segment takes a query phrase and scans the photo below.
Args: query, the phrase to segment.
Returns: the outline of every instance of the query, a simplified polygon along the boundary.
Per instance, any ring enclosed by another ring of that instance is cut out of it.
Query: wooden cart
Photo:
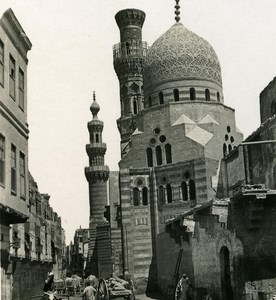
[[[135,300],[135,295],[133,282],[131,279],[128,283],[128,287],[127,285],[124,290],[115,290],[111,288],[109,279],[100,279],[99,282],[97,291],[96,300],[108,300],[112,299],[121,300]]]

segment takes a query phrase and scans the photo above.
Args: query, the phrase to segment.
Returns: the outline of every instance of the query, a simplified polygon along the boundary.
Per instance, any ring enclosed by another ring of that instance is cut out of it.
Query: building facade
[[[133,279],[137,293],[159,289],[170,298],[173,294],[180,274],[184,272],[190,278],[195,299],[200,299],[208,294],[214,299],[235,299],[267,297],[271,294],[275,285],[275,236],[274,232],[275,178],[275,80],[270,83],[260,95],[262,125],[245,140],[236,125],[234,109],[225,105],[223,91],[220,62],[212,46],[205,40],[188,29],[180,22],[178,1],[176,1],[176,23],[157,39],[149,49],[142,39],[142,27],[145,20],[145,13],[137,9],[125,9],[116,14],[115,19],[120,31],[120,42],[113,47],[114,68],[119,80],[121,115],[117,122],[121,138],[121,159],[119,163],[119,173],[110,172],[109,185],[109,207],[107,212],[103,211],[106,204],[102,205],[102,215],[107,216],[112,254],[113,274]],[[90,203],[101,197],[98,190],[97,197],[90,197]],[[97,245],[98,257],[104,248]],[[107,199],[104,193],[102,199]]]
[[[0,243],[1,255],[1,299],[28,299],[33,295],[42,294],[43,283],[48,273],[53,267],[56,277],[62,276],[62,260],[65,253],[65,235],[61,225],[61,220],[49,205],[49,195],[39,193],[37,185],[29,172],[28,163],[28,142],[29,132],[27,120],[27,71],[28,61],[27,54],[32,45],[13,12],[10,8],[3,15],[0,21],[0,223],[1,239]]]
[[[165,222],[183,212],[187,211],[216,197],[216,188],[221,159],[242,141],[243,137],[236,127],[234,110],[224,104],[220,62],[214,50],[208,42],[186,28],[178,21],[146,50],[141,40],[141,18],[145,16],[142,11],[129,9],[117,13],[116,19],[121,31],[120,53],[115,45],[114,64],[120,83],[120,92],[121,102],[126,103],[125,94],[132,107],[136,108],[133,87],[139,86],[138,90],[142,95],[142,105],[137,104],[138,109],[127,110],[128,119],[132,118],[132,127],[128,126],[127,149],[124,145],[121,152],[120,171],[120,188],[122,223],[125,239],[124,252],[129,254],[124,270],[132,274],[139,290],[154,289],[157,282],[157,236],[165,230]],[[127,69],[124,64],[133,65],[137,68]],[[121,135],[121,145],[125,143],[125,136]],[[126,111],[122,110],[121,120],[125,118]],[[118,70],[126,72],[121,80],[122,74]],[[144,78],[140,83],[140,72]],[[140,65],[135,61],[140,60]],[[118,129],[123,130],[122,126]]]

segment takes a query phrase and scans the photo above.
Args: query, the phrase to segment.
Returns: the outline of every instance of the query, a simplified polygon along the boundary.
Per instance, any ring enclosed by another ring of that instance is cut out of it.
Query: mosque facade
[[[145,20],[145,13],[137,9],[126,9],[118,12],[115,17],[120,33],[120,42],[113,47],[114,68],[119,80],[121,114],[117,122],[121,138],[121,159],[119,163],[119,173],[112,172],[109,182],[103,175],[97,177],[97,181],[106,186],[102,194],[88,176],[92,165],[96,162],[93,171],[109,174],[100,155],[89,155],[90,169],[86,169],[86,176],[89,183],[91,216],[90,221],[97,220],[92,230],[98,232],[102,223],[109,227],[109,236],[97,233],[94,240],[105,244],[105,250],[97,247],[98,255],[93,262],[99,265],[101,251],[111,251],[111,261],[105,263],[114,274],[132,278],[137,291],[144,292],[158,289],[170,296],[180,273],[186,272],[195,290],[208,293],[215,299],[241,299],[241,293],[248,293],[248,270],[242,269],[237,262],[240,258],[244,264],[254,257],[249,254],[250,243],[259,243],[253,230],[258,230],[269,240],[272,236],[266,235],[268,223],[255,222],[263,216],[251,217],[253,211],[263,211],[271,217],[270,210],[275,204],[275,193],[267,190],[263,184],[270,183],[267,188],[274,189],[273,179],[268,176],[275,165],[275,155],[270,142],[267,151],[274,160],[267,162],[268,167],[264,167],[262,176],[257,176],[261,165],[256,163],[254,155],[262,155],[259,151],[249,150],[254,139],[262,144],[259,132],[266,132],[263,127],[243,143],[243,135],[236,125],[234,109],[224,104],[224,98],[220,63],[215,51],[207,41],[188,29],[180,22],[178,1],[176,2],[176,22],[149,47],[142,39],[142,27]],[[274,100],[262,100],[266,96],[261,96],[261,103],[265,103],[264,119],[272,114],[270,110],[275,108]],[[101,138],[92,146],[104,154]],[[269,127],[270,140],[275,139],[275,127]],[[254,256],[268,255],[257,248]],[[250,205],[262,198],[265,204]],[[90,108],[95,116],[95,101]],[[109,203],[105,191],[109,190]],[[269,276],[274,276],[274,266]],[[246,223],[239,222],[237,216]],[[235,234],[235,229],[239,234],[239,238]],[[98,204],[102,210],[98,212]]]

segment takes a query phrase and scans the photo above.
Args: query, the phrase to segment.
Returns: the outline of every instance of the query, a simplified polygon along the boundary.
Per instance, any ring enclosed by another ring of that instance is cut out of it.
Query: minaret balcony
[[[148,47],[147,43],[143,41],[143,42],[128,43],[128,42],[119,43],[113,46],[113,57],[114,61],[118,59],[138,58],[146,57],[147,55]]]
[[[104,181],[108,180],[109,176],[109,167],[107,166],[88,166],[90,167],[85,167],[85,175],[87,179],[87,181]]]
[[[106,151],[107,148],[106,143],[91,143],[86,145],[86,151],[88,156],[93,155],[104,155]]]

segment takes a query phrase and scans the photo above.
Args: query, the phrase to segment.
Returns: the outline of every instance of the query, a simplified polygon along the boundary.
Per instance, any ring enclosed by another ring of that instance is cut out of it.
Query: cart
[[[99,282],[97,291],[96,300],[108,300],[112,299],[121,300],[135,300],[135,294],[133,282],[132,280],[128,281],[121,280],[117,278],[116,279],[112,278],[108,278],[110,279],[100,279]],[[118,285],[114,284],[114,281],[119,283]]]

